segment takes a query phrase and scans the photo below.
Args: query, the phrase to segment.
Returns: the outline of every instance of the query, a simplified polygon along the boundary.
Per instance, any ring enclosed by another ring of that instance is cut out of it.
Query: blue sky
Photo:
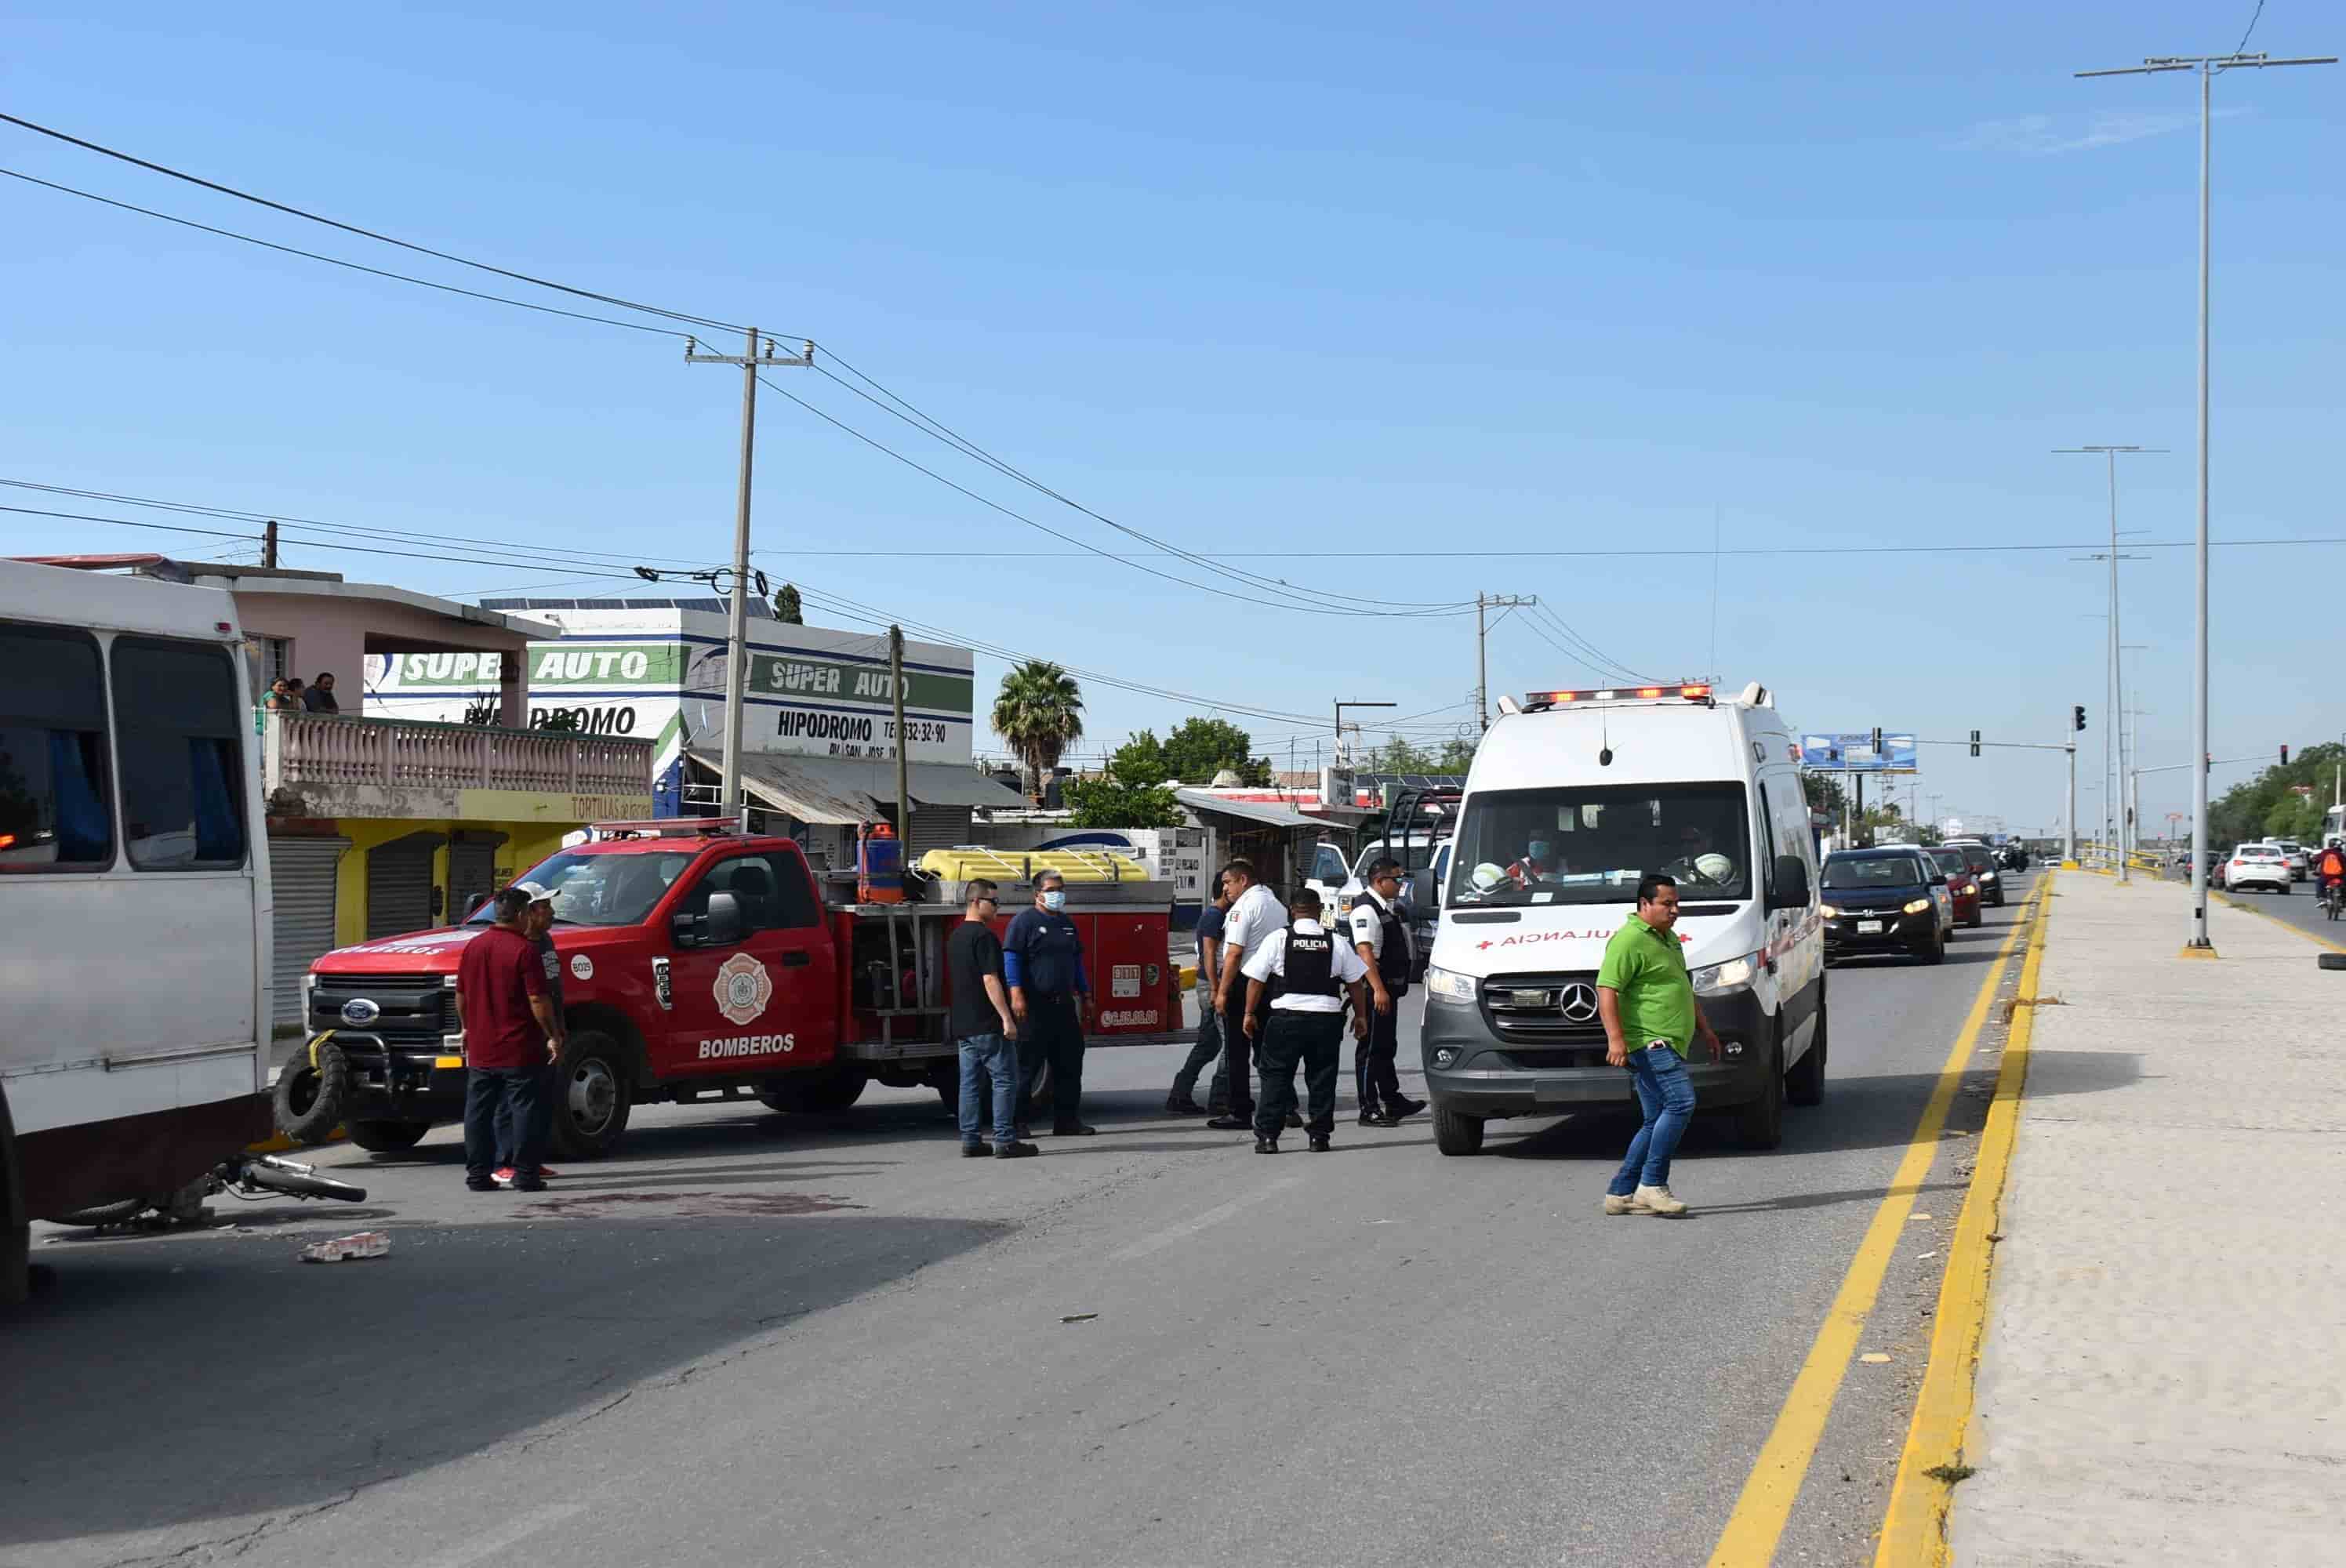
[[[2254,5],[1433,8],[508,7],[499,19],[426,8],[13,6],[0,76],[6,111],[399,236],[597,290],[818,340],[1015,465],[1117,520],[1304,588],[1413,602],[1533,593],[1602,650],[1638,670],[1764,679],[1795,725],[2056,741],[2073,701],[2106,733],[2102,567],[2072,553],[1723,556],[1714,639],[1708,558],[1467,559],[1459,551],[1658,549],[1737,549],[2089,543],[2106,529],[2102,467],[2048,449],[2109,441],[2174,448],[2122,470],[2124,524],[2171,543],[2192,530],[2195,85],[2188,76],[2073,81],[2072,69],[2233,47]],[[1,475],[513,546],[717,562],[730,551],[739,383],[663,339],[477,304],[266,253],[0,178]],[[1473,618],[1336,618],[1231,603],[1080,554],[963,498],[773,397],[760,406],[757,528],[765,567],[919,620],[1145,683],[1293,714],[1376,697],[1434,726],[1468,720]],[[2335,538],[2334,434],[2345,78],[2328,66],[2218,81],[2214,530],[2218,538]],[[2346,729],[2317,675],[2333,653],[2308,584],[2341,570],[2341,545],[2217,551],[2216,754],[2259,755]],[[505,287],[0,127],[0,166],[288,243],[471,286]],[[2160,548],[2125,570],[2147,764],[2188,755],[2191,555]],[[1938,807],[2049,827],[2060,801],[2057,754],[1924,752]],[[1119,536],[956,455],[818,376],[777,372],[803,398],[964,484],[1105,549]],[[616,591],[546,570],[301,549],[287,560],[444,593]],[[1491,635],[1494,691],[1588,681],[1524,616]],[[0,549],[142,548],[164,536],[0,513]],[[2273,0],[2252,46],[2291,55],[2338,51],[2346,20],[2300,0]],[[1197,709],[1094,684],[1090,752]],[[1325,728],[1257,719],[1267,749],[1304,759]],[[2151,825],[2188,799],[2180,770],[2145,784]]]

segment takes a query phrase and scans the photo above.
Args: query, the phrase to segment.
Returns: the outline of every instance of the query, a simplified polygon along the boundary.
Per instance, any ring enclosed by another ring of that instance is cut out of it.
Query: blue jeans
[[[1019,1095],[1016,1047],[1005,1034],[997,1033],[961,1038],[958,1042],[960,1078],[958,1100],[960,1135],[964,1145],[981,1144],[981,1108],[990,1082],[994,1141],[999,1147],[1015,1142],[1014,1125]]]
[[[523,1136],[518,1147],[508,1146],[499,1136],[499,1125],[527,1131],[535,1127],[536,1108],[545,1074],[541,1067],[468,1068],[464,1121],[467,1181],[476,1185],[488,1182],[499,1158],[511,1158],[517,1176],[536,1176],[540,1155],[530,1137]]]
[[[1612,1196],[1629,1196],[1638,1186],[1667,1186],[1672,1157],[1695,1109],[1696,1095],[1683,1059],[1670,1046],[1631,1050],[1627,1065],[1643,1114],[1643,1122],[1607,1190]]]

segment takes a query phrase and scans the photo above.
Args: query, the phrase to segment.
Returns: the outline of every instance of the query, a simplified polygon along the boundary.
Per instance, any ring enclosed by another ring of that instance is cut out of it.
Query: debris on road
[[[381,1231],[367,1231],[311,1244],[302,1247],[300,1256],[303,1262],[327,1263],[360,1258],[371,1258],[387,1256],[391,1247],[390,1236]]]
[[[1859,1359],[1862,1362],[1872,1364],[1887,1364],[1893,1359],[1888,1354],[1881,1352],[1863,1353]]]
[[[1070,1324],[1093,1320],[1098,1318],[1099,1314],[1096,1312],[1064,1315],[1060,1320],[1063,1324]]]

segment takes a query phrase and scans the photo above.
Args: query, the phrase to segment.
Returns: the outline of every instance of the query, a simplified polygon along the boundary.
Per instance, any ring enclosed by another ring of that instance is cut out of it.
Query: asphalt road
[[[2290,894],[2283,895],[2259,890],[2221,893],[2211,885],[2211,897],[2221,897],[2241,908],[2259,912],[2304,931],[2325,942],[2346,947],[2346,918],[2331,922],[2322,913],[2317,883],[2310,880],[2293,884]]]
[[[224,1213],[245,1228],[126,1239],[42,1227],[36,1256],[57,1270],[56,1287],[0,1333],[0,1565],[215,1562],[441,1568],[516,1556],[588,1568],[648,1563],[1335,1564],[1700,1563],[1717,1538],[1904,1148],[2014,910],[1995,911],[1935,969],[1871,960],[1831,972],[1831,1081],[1822,1108],[1790,1111],[1781,1150],[1749,1156],[1699,1119],[1673,1179],[1692,1219],[1603,1218],[1597,1202],[1628,1131],[1611,1115],[1497,1125],[1482,1157],[1440,1157],[1424,1119],[1388,1131],[1340,1122],[1333,1153],[1255,1156],[1248,1140],[1162,1115],[1173,1047],[1094,1053],[1086,1106],[1102,1136],[1044,1140],[1042,1159],[965,1163],[933,1095],[877,1091],[838,1117],[779,1117],[754,1107],[645,1108],[620,1159],[572,1168],[544,1196],[464,1192],[454,1128],[397,1157],[324,1154],[372,1191],[360,1213],[277,1200]],[[1777,1561],[1866,1563],[1921,1370],[1942,1252],[1984,1095],[1964,1093],[1866,1339],[1891,1362],[1851,1366]],[[294,1262],[298,1240],[372,1225],[393,1232],[391,1257],[321,1268]],[[1969,1088],[1993,1076],[1994,1045],[1984,1042]]]

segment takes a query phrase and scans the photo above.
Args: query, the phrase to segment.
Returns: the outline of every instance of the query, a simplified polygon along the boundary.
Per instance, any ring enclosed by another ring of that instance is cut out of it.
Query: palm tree
[[[1043,779],[1083,732],[1083,702],[1078,683],[1059,665],[1031,659],[1005,676],[991,714],[991,725],[1019,758],[1031,777],[1030,793],[1040,795]]]

